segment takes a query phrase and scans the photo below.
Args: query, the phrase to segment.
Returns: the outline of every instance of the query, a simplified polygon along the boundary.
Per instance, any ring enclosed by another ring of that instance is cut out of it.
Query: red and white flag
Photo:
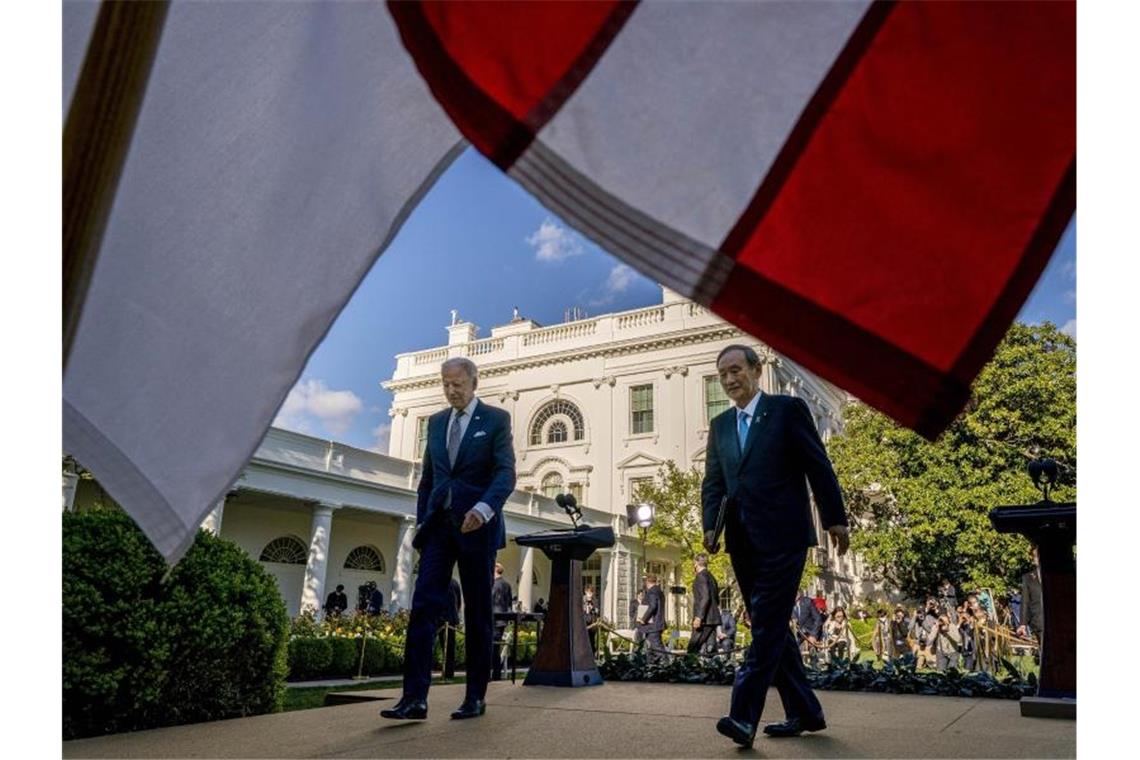
[[[972,380],[991,354],[1038,278],[1075,208],[1075,4],[1066,2],[842,2],[672,3],[389,3],[405,44],[440,103],[472,144],[571,224],[644,273],[704,304],[785,354],[929,438],[939,434],[965,404]]]
[[[927,436],[938,434],[963,405],[971,382],[1029,293],[1075,206],[1075,5],[1067,2],[874,3],[844,2],[672,3],[172,3],[165,23],[68,359],[64,379],[64,448],[87,466],[170,560],[181,556],[203,518],[236,478],[317,344],[414,205],[467,139],[566,221],[638,270],[706,305],[778,350]],[[90,3],[64,3],[64,104],[71,102],[95,17]]]

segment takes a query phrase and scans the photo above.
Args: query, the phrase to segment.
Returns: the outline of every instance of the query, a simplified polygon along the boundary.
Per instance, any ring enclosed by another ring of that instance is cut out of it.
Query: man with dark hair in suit
[[[503,504],[515,486],[515,463],[509,413],[476,399],[477,369],[471,360],[456,356],[444,362],[441,368],[442,389],[450,407],[429,417],[421,478],[417,491],[417,526],[411,545],[420,552],[420,562],[407,632],[404,666],[403,695],[395,707],[381,711],[382,717],[394,719],[426,719],[436,625],[448,603],[450,579],[457,564],[464,601],[467,676],[465,701],[450,716],[456,720],[484,715],[486,689],[491,668],[492,626],[491,585],[495,553],[505,546]]]
[[[716,580],[708,570],[708,558],[706,554],[699,554],[694,558],[695,575],[693,583],[693,609],[692,632],[687,650],[690,653],[709,653],[716,647],[714,636],[717,626],[722,622],[718,603],[719,589]]]
[[[347,609],[347,596],[344,592],[344,588],[343,584],[338,584],[333,592],[328,595],[325,604],[325,613],[326,617],[337,617]]]
[[[806,649],[806,653],[812,664],[817,660],[819,642],[822,636],[824,617],[815,604],[814,600],[801,591],[797,595],[793,611],[792,618],[795,623],[797,643],[802,650]]]
[[[647,610],[639,621],[647,643],[647,662],[657,662],[665,659],[666,648],[662,640],[662,634],[665,628],[665,603],[663,591],[657,584],[657,577],[653,574],[647,574],[645,578],[646,587],[645,594],[645,603]]]
[[[502,565],[496,562],[494,569],[494,580],[491,591],[491,598],[492,612],[497,614],[511,612],[513,608],[513,598],[512,589],[509,583],[503,576],[504,569]],[[491,679],[496,681],[501,680],[503,667],[502,646],[507,625],[506,621],[496,620],[494,626]]]
[[[761,360],[753,349],[743,345],[729,345],[716,358],[720,383],[733,405],[710,422],[702,495],[705,547],[712,553],[719,549],[714,528],[723,499],[726,505],[725,544],[751,616],[752,641],[734,682],[729,715],[718,721],[717,730],[742,746],[751,747],[770,684],[776,686],[788,720],[766,726],[764,732],[778,738],[826,728],[821,705],[808,684],[798,648],[788,626],[809,547],[817,544],[808,491],[809,483],[823,525],[840,555],[848,551],[848,528],[839,485],[807,405],[800,398],[760,393]]]

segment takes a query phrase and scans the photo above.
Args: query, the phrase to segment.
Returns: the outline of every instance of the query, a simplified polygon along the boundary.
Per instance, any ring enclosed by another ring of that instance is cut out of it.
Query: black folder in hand
[[[714,527],[714,533],[712,543],[715,548],[719,551],[720,540],[724,530],[727,508],[729,500],[729,496],[727,494],[723,496],[719,506]]]

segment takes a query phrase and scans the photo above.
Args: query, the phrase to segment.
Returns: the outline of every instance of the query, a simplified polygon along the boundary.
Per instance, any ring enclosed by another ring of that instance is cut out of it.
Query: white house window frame
[[[588,440],[584,416],[579,406],[569,399],[559,398],[545,402],[538,407],[530,422],[527,439],[529,448],[544,448],[585,444]],[[567,440],[553,443],[548,441],[551,426],[556,422],[561,422],[566,428]]]
[[[365,544],[356,547],[347,555],[342,569],[359,571],[374,572],[381,574],[386,574],[386,563],[382,553],[376,547]]]
[[[629,386],[629,438],[656,436],[655,395],[655,386],[653,382],[633,384]],[[648,402],[646,406],[644,398],[640,401],[635,400],[636,392],[648,390]],[[643,424],[646,417],[638,418],[638,414],[647,415],[648,423],[648,429],[637,430],[639,421]],[[638,408],[639,404],[643,408]]]
[[[308,549],[303,541],[296,536],[286,535],[272,539],[265,545],[259,555],[259,561],[277,564],[294,565],[306,565],[308,558]]]
[[[712,419],[727,409],[731,406],[731,400],[724,392],[717,374],[707,375],[703,377],[704,423],[704,429],[707,429],[710,424]],[[710,389],[714,389],[723,398],[710,398]],[[710,410],[712,404],[717,404],[718,407],[715,413]],[[723,402],[723,406],[719,405]]]

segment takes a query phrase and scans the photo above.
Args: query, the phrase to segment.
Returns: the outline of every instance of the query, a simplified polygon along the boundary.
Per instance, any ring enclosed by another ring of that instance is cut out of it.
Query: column
[[[518,595],[519,601],[523,612],[530,612],[533,607],[532,601],[533,593],[534,547],[521,547],[523,552],[522,557]]]
[[[601,614],[607,621],[616,622],[615,587],[610,576],[613,563],[612,562],[612,550],[601,550],[599,554],[601,563],[600,571],[601,587],[597,591],[597,595],[600,605]]]
[[[204,529],[216,536],[220,536],[224,509],[225,505],[225,496],[215,506],[213,510],[207,515],[201,526]]]
[[[312,506],[311,539],[302,592],[300,608],[302,612],[306,610],[318,611],[322,609],[324,600],[324,589],[330,543],[332,515],[338,505],[318,503]]]
[[[404,516],[400,524],[397,542],[395,570],[390,598],[394,609],[409,609],[411,605],[412,591],[412,577],[414,566],[414,550],[411,543],[415,533],[415,516]]]
[[[63,510],[68,512],[73,511],[79,476],[75,472],[68,470],[64,470],[62,474],[62,484]]]

